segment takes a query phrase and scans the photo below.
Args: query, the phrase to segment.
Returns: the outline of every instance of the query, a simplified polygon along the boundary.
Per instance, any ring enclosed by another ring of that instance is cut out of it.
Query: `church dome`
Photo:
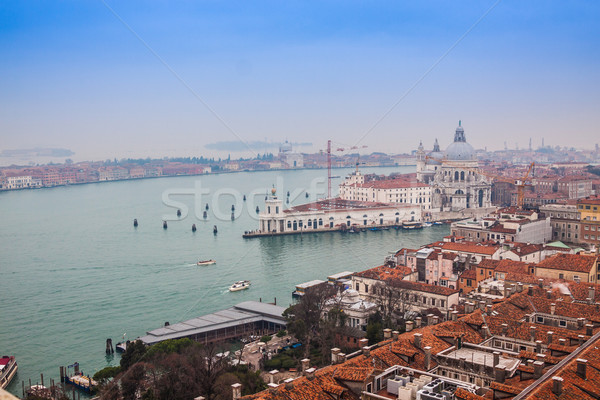
[[[449,145],[446,150],[446,158],[449,160],[456,160],[465,161],[474,159],[474,150],[472,146],[467,142],[464,134],[464,130],[461,125],[461,121],[459,121],[459,125],[455,132],[454,142]]]

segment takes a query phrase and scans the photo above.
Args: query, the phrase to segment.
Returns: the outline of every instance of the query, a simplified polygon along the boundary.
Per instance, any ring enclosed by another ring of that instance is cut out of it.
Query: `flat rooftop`
[[[279,324],[285,324],[286,322],[282,315],[285,308],[267,303],[252,301],[247,301],[238,304],[230,308],[194,318],[189,320],[166,326],[161,327],[148,332],[147,335],[141,337],[142,342],[146,344],[151,344],[170,339],[177,339],[215,330],[226,328],[253,322],[257,322],[262,320]]]
[[[472,362],[479,365],[483,365],[486,367],[494,368],[493,354],[485,351],[464,347],[450,352],[442,354],[448,358],[457,359],[464,358],[468,362]],[[499,360],[499,365],[504,366],[508,372],[516,369],[520,363],[520,360],[515,358],[500,355]]]

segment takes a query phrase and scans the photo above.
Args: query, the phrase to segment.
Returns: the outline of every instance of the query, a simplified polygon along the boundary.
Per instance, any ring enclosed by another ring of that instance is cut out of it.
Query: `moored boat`
[[[402,222],[402,229],[419,229],[423,228],[423,226],[420,222],[412,221],[404,221],[406,222]]]
[[[4,389],[10,382],[14,377],[17,371],[18,367],[16,360],[14,356],[2,356],[0,359],[0,388]]]
[[[250,281],[244,280],[243,281],[239,281],[234,283],[234,284],[229,287],[229,291],[238,291],[243,290],[249,288],[250,284]]]
[[[216,263],[216,261],[212,259],[208,260],[202,260],[197,262],[197,265],[200,266],[207,265],[211,265]]]

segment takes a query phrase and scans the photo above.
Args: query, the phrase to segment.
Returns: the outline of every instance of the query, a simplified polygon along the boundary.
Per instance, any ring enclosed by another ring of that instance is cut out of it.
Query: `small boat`
[[[305,194],[306,199],[307,198],[309,197],[309,193],[307,191]]]
[[[123,341],[116,344],[115,348],[118,353],[122,353],[126,351],[129,341]]]
[[[290,195],[290,193],[288,190],[287,192],[287,197],[291,196]]]
[[[14,356],[2,356],[0,359],[0,388],[4,389],[11,381],[14,377],[17,371],[18,367],[16,360]]]
[[[207,203],[206,202],[205,210],[208,210],[209,208],[209,204]]]
[[[235,218],[235,214],[233,211],[231,214],[231,220],[233,221]]]
[[[413,222],[405,221],[403,222],[402,223],[402,229],[406,229],[408,230],[415,229],[419,229],[423,228],[423,225],[419,222]]]
[[[248,289],[250,286],[250,281],[244,280],[245,281],[240,281],[236,282],[232,285],[229,287],[229,291],[238,291]]]
[[[192,232],[196,232],[197,229],[195,224],[193,224],[192,227]]]
[[[208,260],[202,260],[197,262],[197,265],[200,266],[216,264],[216,261],[212,259]]]
[[[233,205],[232,204],[231,209],[232,212],[235,211],[235,205]]]
[[[177,216],[180,217],[181,217],[181,211],[179,208],[177,211]]]
[[[207,211],[204,211],[203,214],[203,218],[206,219],[207,217]]]
[[[436,221],[431,224],[435,225],[443,225],[443,223],[439,221]]]
[[[138,227],[138,223],[137,219],[134,219],[133,224],[134,227]]]
[[[167,225],[167,221],[163,221],[163,229],[165,229],[166,230],[168,226]]]
[[[215,224],[213,227],[213,234],[215,234],[215,236],[218,232],[217,226]]]
[[[246,201],[246,195],[243,195],[243,201]]]
[[[260,210],[258,205],[256,208],[256,213],[259,213]]]
[[[423,227],[431,227],[432,225],[432,223],[425,223],[424,222]]]
[[[367,228],[371,231],[381,231],[381,228],[377,227],[373,227],[371,228]]]

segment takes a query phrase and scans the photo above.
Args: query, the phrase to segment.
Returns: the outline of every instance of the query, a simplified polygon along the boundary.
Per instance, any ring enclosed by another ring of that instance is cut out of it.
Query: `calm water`
[[[115,182],[38,190],[0,193],[0,294],[0,353],[16,355],[20,371],[8,390],[21,395],[21,380],[37,382],[42,372],[45,379],[58,378],[59,366],[79,362],[85,373],[91,373],[107,365],[118,363],[118,358],[106,358],[104,351],[106,337],[118,342],[125,332],[130,340],[167,322],[173,323],[228,307],[245,300],[277,301],[279,305],[288,306],[295,284],[347,270],[359,271],[381,264],[388,252],[437,240],[448,233],[448,227],[433,227],[414,232],[399,231],[365,232],[355,236],[332,233],[243,240],[242,232],[257,228],[255,206],[263,207],[265,192],[276,183],[282,192],[291,191],[293,205],[307,202],[303,190],[314,196],[326,190],[325,170],[261,172]],[[190,208],[179,221],[169,221],[167,231],[162,229],[162,219],[175,217],[176,209],[164,205],[164,193]],[[239,279],[252,280],[252,288],[231,294],[226,288]],[[216,258],[217,265],[201,267],[195,265],[197,259]],[[412,167],[390,169],[378,168],[371,171],[382,174],[394,171],[410,172]],[[205,203],[210,203],[208,222],[201,218]],[[237,220],[230,221],[231,206],[236,201]],[[200,189],[210,192],[199,198],[188,193]],[[349,170],[335,170],[335,175],[345,176]],[[137,229],[131,224],[134,217],[140,222]],[[197,225],[199,231],[191,233],[192,222]],[[217,224],[218,235],[213,235],[212,226]],[[243,194],[248,195],[248,202],[240,201]]]

